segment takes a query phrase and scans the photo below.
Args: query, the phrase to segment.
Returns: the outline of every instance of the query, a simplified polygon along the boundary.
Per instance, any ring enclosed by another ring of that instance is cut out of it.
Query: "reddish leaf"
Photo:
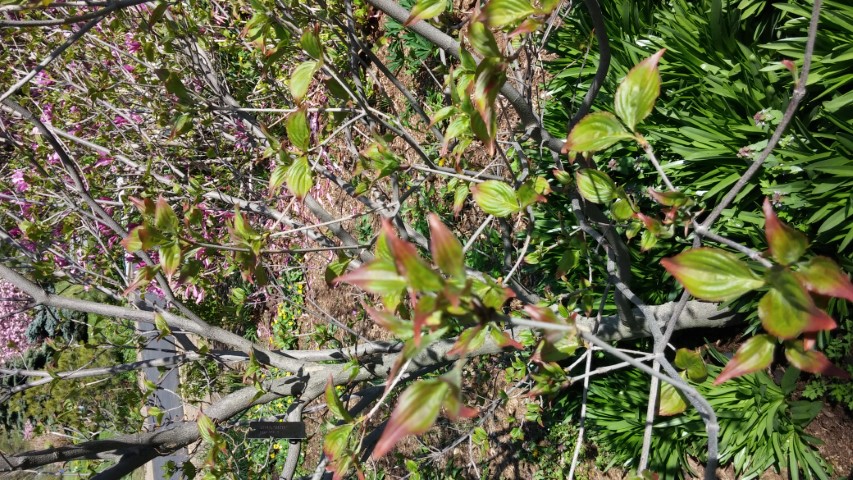
[[[817,294],[841,298],[853,302],[853,284],[847,276],[835,262],[826,257],[819,256],[813,258],[799,270],[796,274],[799,279],[807,289]]]
[[[491,328],[490,333],[494,341],[502,348],[512,348],[520,350],[524,349],[523,345],[514,339],[505,332],[503,332],[495,328]]]
[[[480,326],[465,329],[458,337],[450,351],[448,351],[448,355],[453,356],[461,356],[466,354],[481,347],[485,340],[485,334],[487,333],[484,327]]]
[[[433,258],[441,270],[447,274],[460,279],[464,279],[465,274],[463,252],[461,244],[448,228],[443,224],[437,215],[430,213],[428,217],[428,221],[430,229],[430,245]]]
[[[804,234],[792,228],[780,221],[773,209],[769,199],[765,198],[763,209],[765,217],[765,231],[771,254],[776,261],[783,265],[789,265],[797,261],[805,252],[808,246],[808,239]]]
[[[801,370],[812,373],[816,373],[849,379],[850,375],[844,370],[832,364],[824,354],[815,350],[804,350],[803,342],[789,342],[786,346],[785,355],[789,362],[794,366]]]
[[[450,390],[450,386],[446,382],[436,379],[418,381],[411,385],[401,396],[372,454],[372,459],[378,459],[394,448],[398,441],[410,434],[418,435],[424,433],[433,425]]]
[[[146,198],[142,199],[135,197],[129,197],[130,201],[133,203],[143,216],[153,216],[156,208],[154,202],[150,198]]]
[[[714,381],[714,385],[718,385],[730,379],[758,371],[766,368],[772,363],[775,346],[775,339],[769,335],[757,335],[746,341],[739,349],[723,370]]]
[[[398,270],[408,281],[408,286],[416,290],[433,291],[438,291],[442,289],[444,284],[441,277],[428,266],[420,257],[415,246],[410,243],[399,238],[394,232],[389,221],[385,220],[383,223],[383,231],[396,264]]]
[[[836,325],[833,319],[825,312],[817,307],[811,297],[790,270],[777,268],[768,272],[767,279],[771,288],[759,302],[758,313],[764,327],[768,332],[780,338],[787,339],[798,337],[800,333],[834,329]]]
[[[733,299],[764,285],[764,281],[758,278],[747,265],[732,254],[719,249],[709,248],[699,248],[686,251],[674,257],[661,259],[661,263],[667,271],[675,277],[693,295],[698,298],[711,301],[723,301]]]
[[[649,195],[658,203],[664,206],[684,206],[691,202],[690,198],[682,192],[676,191],[672,191],[662,192],[649,187],[648,191]]]

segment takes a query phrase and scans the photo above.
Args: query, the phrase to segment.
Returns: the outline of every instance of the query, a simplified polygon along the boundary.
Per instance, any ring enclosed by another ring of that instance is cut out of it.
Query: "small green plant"
[[[811,478],[828,479],[832,469],[819,455],[816,448],[818,441],[805,433],[804,429],[820,411],[821,402],[795,401],[792,396],[799,371],[790,367],[779,386],[763,371],[736,378],[714,387],[714,381],[723,370],[720,366],[707,364],[708,379],[694,385],[701,394],[706,397],[719,416],[721,447],[720,458],[721,464],[731,463],[740,479],[757,478],[769,468],[795,470]],[[643,440],[644,414],[648,399],[648,377],[635,370],[621,370],[591,382],[588,396],[589,408],[588,424],[592,438],[601,456],[596,460],[600,468],[620,467],[635,468]],[[701,420],[695,411],[687,410],[683,414],[659,417],[655,420],[649,469],[659,473],[662,479],[681,479],[690,471],[688,456],[703,459],[704,437]],[[579,395],[572,388],[562,397],[573,415],[579,409]],[[720,364],[729,360],[712,349],[709,355]]]

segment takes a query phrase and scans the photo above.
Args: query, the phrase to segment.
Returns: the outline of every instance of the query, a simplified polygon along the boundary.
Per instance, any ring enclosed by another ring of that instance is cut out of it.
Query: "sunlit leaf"
[[[814,332],[836,328],[834,320],[825,312],[817,307],[809,294],[793,273],[786,269],[779,268],[768,271],[767,280],[771,288],[760,300],[758,308],[758,314],[764,328],[770,333],[784,339],[796,338],[801,332]]]
[[[292,73],[289,84],[291,94],[295,100],[300,101],[304,98],[307,93],[309,87],[314,74],[319,67],[319,63],[313,60],[304,62],[297,66]]]
[[[608,112],[596,112],[583,117],[572,130],[564,147],[565,152],[593,152],[606,149],[621,140],[634,138],[624,127],[614,115]]]
[[[305,109],[298,109],[287,117],[285,125],[287,136],[293,146],[304,153],[307,152],[310,146],[310,131]]]
[[[177,232],[179,225],[179,221],[175,213],[169,204],[165,200],[163,197],[159,197],[156,204],[155,211],[155,226],[160,230],[164,232],[174,233]]]
[[[661,263],[667,271],[675,277],[685,288],[689,293],[698,298],[713,301],[721,301],[730,300],[763,286],[764,282],[742,261],[732,254],[725,251],[713,248],[700,248],[688,250],[674,257],[661,259]]]
[[[310,56],[316,60],[322,61],[323,53],[323,49],[319,34],[319,24],[311,28],[305,30],[300,39],[300,44],[303,50],[305,50]]]
[[[517,212],[521,209],[515,192],[512,187],[503,182],[494,180],[489,180],[473,187],[472,192],[474,199],[477,203],[486,213],[499,217],[505,217]]]
[[[523,19],[536,12],[536,10],[528,0],[490,0],[486,5],[482,14],[487,25],[491,27],[504,27],[515,22]]]
[[[410,15],[403,25],[406,26],[410,26],[422,20],[430,19],[436,17],[445,11],[447,4],[447,0],[419,0],[412,9]]]
[[[817,294],[843,298],[853,303],[853,284],[848,277],[834,261],[826,257],[819,256],[811,259],[795,273],[807,289]]]
[[[330,376],[327,382],[325,393],[326,402],[330,412],[337,418],[346,422],[352,422],[353,419],[335,391],[335,386],[332,377]]]
[[[180,246],[177,241],[173,241],[161,246],[159,251],[160,259],[160,264],[165,275],[169,277],[176,272],[179,267],[181,260],[181,251]]]
[[[612,179],[605,173],[596,169],[582,168],[576,172],[575,176],[579,193],[585,199],[594,203],[605,203],[610,201],[615,197],[616,191],[616,187]]]
[[[276,194],[286,180],[286,175],[288,170],[288,166],[281,164],[277,164],[273,170],[271,174],[268,187],[271,195]]]
[[[758,371],[767,368],[772,362],[776,343],[772,336],[763,334],[752,337],[743,344],[714,381],[714,385],[718,385],[730,379]]]
[[[371,293],[379,295],[384,295],[395,294],[406,287],[406,280],[397,273],[396,265],[386,260],[378,259],[334,280],[334,284],[345,283],[357,286]]]
[[[616,114],[624,121],[630,131],[634,131],[637,124],[650,114],[660,93],[661,78],[658,69],[658,62],[666,50],[662,49],[655,54],[641,62],[632,69],[618,87],[614,100]]]
[[[492,32],[488,29],[484,23],[477,21],[472,21],[469,26],[468,31],[468,37],[475,51],[484,57],[499,57],[501,53],[494,36]]]
[[[664,192],[655,190],[649,187],[648,191],[649,195],[658,203],[664,206],[674,206],[678,207],[687,205],[692,203],[689,197],[682,192],[676,191],[670,191]]]
[[[294,196],[300,199],[304,198],[313,186],[313,181],[310,166],[307,157],[302,156],[296,159],[288,169],[286,176],[286,181],[288,188]]]
[[[687,407],[687,403],[680,391],[668,382],[664,382],[661,386],[660,391],[660,401],[658,411],[658,415],[663,416],[673,416],[681,413],[685,411]]]
[[[157,337],[161,339],[171,335],[171,330],[168,325],[163,316],[159,312],[155,312],[154,317],[155,327],[159,333]]]
[[[771,254],[776,261],[783,265],[789,265],[797,261],[805,252],[808,247],[808,238],[802,233],[781,222],[773,209],[769,199],[765,198],[763,209],[765,217],[765,232]]]

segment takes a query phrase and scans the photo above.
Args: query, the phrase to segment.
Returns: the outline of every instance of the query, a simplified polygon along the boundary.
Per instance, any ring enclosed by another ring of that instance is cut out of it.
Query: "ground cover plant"
[[[820,411],[822,395],[849,408],[851,362],[850,197],[852,9],[841,2],[695,2],[492,0],[470,4],[440,0],[184,1],[111,0],[107,2],[2,2],[0,26],[6,69],[0,72],[0,341],[0,413],[11,440],[0,458],[0,472],[65,471],[94,478],[121,478],[149,462],[188,478],[448,478],[498,478],[512,470],[498,453],[521,449],[531,478],[572,478],[616,464],[633,478],[716,478],[718,466],[752,479],[772,467],[793,477],[828,478],[835,473],[805,429]],[[259,419],[304,423],[307,439],[250,439],[248,424]],[[721,353],[692,334],[723,330],[732,350]]]

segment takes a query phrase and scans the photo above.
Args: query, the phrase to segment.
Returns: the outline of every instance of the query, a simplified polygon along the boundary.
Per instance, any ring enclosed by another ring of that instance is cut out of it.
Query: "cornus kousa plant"
[[[166,1],[111,0],[104,2],[1,2],[0,135],[0,422],[15,446],[0,452],[0,472],[68,473],[94,479],[123,478],[138,469],[183,478],[500,478],[528,471],[535,477],[594,478],[597,466],[618,464],[627,478],[716,478],[718,466],[754,476],[771,467],[826,479],[831,469],[805,431],[821,404],[801,401],[801,382],[843,393],[850,374],[850,245],[836,197],[849,186],[848,137],[830,146],[830,131],[844,128],[839,112],[849,101],[849,8],[790,0],[782,6],[703,4],[696,16],[682,0],[664,3],[666,29],[637,28],[639,5],[535,0]],[[739,137],[713,145],[692,111],[711,95],[722,95],[727,109],[714,112]],[[694,332],[713,328],[729,341],[721,353]],[[695,31],[719,41],[710,47],[691,45]]]

